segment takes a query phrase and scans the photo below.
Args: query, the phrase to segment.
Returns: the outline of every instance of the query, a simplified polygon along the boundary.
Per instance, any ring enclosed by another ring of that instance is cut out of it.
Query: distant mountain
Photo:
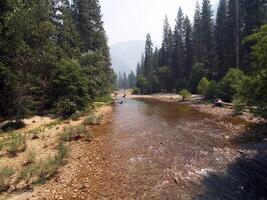
[[[125,72],[129,74],[131,70],[136,71],[136,66],[139,61],[140,61],[142,53],[144,52],[145,41],[127,41],[129,42],[124,42],[112,45],[110,48],[111,53],[112,65],[113,68],[118,75],[119,72],[123,73]]]

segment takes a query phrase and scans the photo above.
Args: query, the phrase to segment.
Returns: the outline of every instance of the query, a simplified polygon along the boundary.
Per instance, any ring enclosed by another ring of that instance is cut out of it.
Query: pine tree
[[[80,50],[80,46],[79,33],[76,27],[72,9],[70,4],[68,0],[58,0],[58,1],[55,6],[55,14],[54,14],[56,17],[55,24],[57,28],[57,44],[61,47],[62,51],[62,57],[75,58],[79,56]]]
[[[184,63],[183,61],[184,70],[183,77],[187,79],[188,79],[193,67],[193,50],[192,33],[192,27],[189,19],[188,16],[186,16],[183,23],[184,41],[184,48],[185,46],[184,55]]]
[[[173,74],[174,84],[175,82],[175,78],[177,81],[177,79],[182,77],[184,72],[184,65],[183,67],[184,60],[183,62],[184,56],[184,39],[183,24],[184,18],[183,13],[181,8],[179,8],[177,16],[176,21],[174,32],[174,37],[173,41],[174,45],[173,50]]]
[[[202,57],[203,57],[202,53],[203,47],[201,37],[201,9],[199,4],[197,1],[194,17],[193,31],[192,35],[193,43],[194,59],[194,63],[201,63],[203,62]]]
[[[227,18],[227,1],[225,0],[220,0],[218,8],[217,13],[215,28],[215,44],[217,59],[217,66],[216,71],[218,74],[218,79],[221,79],[226,73],[230,67],[229,65],[228,40]]]
[[[207,69],[212,77],[213,77],[214,59],[215,55],[214,54],[214,30],[213,17],[212,19],[213,13],[211,9],[211,5],[210,0],[203,0],[202,6],[201,17],[201,31],[200,29],[201,40],[203,44],[202,55],[203,56],[202,59],[204,62]]]
[[[153,63],[153,45],[150,34],[147,34],[146,39],[145,50],[144,67],[144,74],[146,78],[150,78],[148,77],[151,76],[153,69],[152,71]]]
[[[262,24],[266,23],[267,17],[266,11],[267,5],[265,0],[252,0],[254,1],[248,0],[244,0],[240,1],[241,24],[242,24],[241,30],[241,34],[240,36],[242,41],[246,36],[247,36],[253,33],[253,31],[259,28]],[[246,71],[247,72],[252,70],[251,65],[251,56],[250,58],[251,47],[254,43],[247,43],[242,46],[241,58],[240,61],[242,61],[241,64],[242,69]]]
[[[166,66],[170,67],[171,66],[171,62],[172,46],[172,33],[171,28],[169,24],[167,16],[165,16],[163,28],[163,39],[161,48],[160,52],[161,52],[159,64],[161,65],[159,66]]]

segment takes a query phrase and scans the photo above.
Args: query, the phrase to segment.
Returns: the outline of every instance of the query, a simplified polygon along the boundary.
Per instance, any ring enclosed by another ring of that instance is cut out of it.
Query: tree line
[[[266,109],[266,92],[267,88],[266,79],[266,24],[267,14],[266,10],[267,6],[265,0],[220,0],[215,17],[211,5],[210,0],[203,0],[201,6],[197,1],[193,22],[184,14],[181,8],[178,9],[175,26],[172,30],[166,15],[164,22],[162,44],[160,48],[154,48],[150,34],[147,34],[144,54],[137,66],[137,75],[135,92],[139,92],[145,94],[163,91],[176,92],[186,89],[194,93],[198,92],[203,94],[208,98],[212,98],[219,97],[226,101],[244,102],[250,105],[257,104],[256,102],[261,101],[262,109]],[[261,96],[256,97],[255,91],[248,91],[248,88],[252,88],[257,85]],[[255,99],[250,99],[253,95],[255,93]],[[262,86],[258,84],[261,78]]]
[[[117,82],[117,88],[120,89],[127,89],[134,88],[136,83],[136,77],[133,71],[131,69],[131,71],[127,76],[125,72],[123,74],[120,72],[119,71]]]
[[[98,97],[108,94],[116,81],[116,77],[113,71],[110,67],[110,61],[109,48],[107,44],[107,39],[103,24],[100,5],[98,0],[75,0],[71,1],[65,0],[2,0],[0,3],[0,118],[13,118],[17,120],[29,114],[43,114],[49,111],[58,113],[64,115],[69,115],[75,111],[84,109],[87,105]]]

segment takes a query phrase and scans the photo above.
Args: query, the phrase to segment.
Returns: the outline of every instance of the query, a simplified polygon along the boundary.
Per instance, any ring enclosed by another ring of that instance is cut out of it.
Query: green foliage
[[[211,80],[205,92],[205,96],[207,99],[211,99],[217,97],[218,95],[218,86],[217,82],[212,80],[212,82]]]
[[[76,138],[78,139],[87,132],[85,125],[78,125],[78,126],[67,128],[69,129],[64,130],[64,131],[60,136],[60,141],[63,142],[69,142]]]
[[[68,117],[72,115],[72,114],[76,112],[77,107],[76,104],[69,99],[67,98],[61,98],[57,103],[56,107],[57,113],[64,117]]]
[[[31,179],[35,177],[38,172],[38,166],[34,163],[32,163],[28,165],[23,168],[20,172],[17,178],[17,181],[25,181],[27,185],[30,183]]]
[[[141,75],[137,77],[137,81],[136,85],[140,90],[142,95],[143,94],[148,94],[150,91],[150,86],[149,82],[146,78],[145,76]]]
[[[16,156],[18,152],[24,151],[26,148],[26,142],[25,137],[20,134],[21,133],[14,133],[16,132],[12,133],[11,134],[9,137],[7,144],[7,151],[10,155],[15,156]]]
[[[110,94],[106,95],[99,97],[96,98],[95,101],[98,102],[111,103],[112,102],[112,98]]]
[[[196,63],[193,67],[193,69],[190,76],[189,86],[190,86],[192,92],[196,92],[197,88],[198,85],[201,80],[206,74],[206,73],[204,69],[204,65],[201,63]]]
[[[184,89],[182,90],[181,90],[179,94],[182,96],[182,100],[184,101],[186,99],[191,98],[191,94],[188,90]]]
[[[137,87],[134,87],[132,93],[132,94],[136,95],[141,94],[141,90]]]
[[[70,118],[74,121],[78,121],[80,118],[81,117],[85,114],[82,112],[77,111],[71,115]]]
[[[267,24],[265,24],[258,30],[251,35],[246,38],[245,37],[244,43],[253,42],[256,44],[252,47],[252,54],[255,60],[255,64],[256,68],[261,69],[267,67],[267,53],[266,55],[267,49]]]
[[[38,177],[38,178],[37,182],[42,183],[54,176],[57,173],[59,166],[63,164],[65,158],[68,154],[68,150],[64,143],[65,142],[61,142],[58,147],[58,151],[55,156],[51,157],[49,157],[45,160],[37,164],[37,170],[36,174]]]
[[[234,106],[234,110],[236,115],[238,115],[242,114],[242,113],[245,109],[245,105],[244,101],[239,98],[234,98],[233,102]]]
[[[90,114],[85,118],[84,123],[84,125],[87,126],[89,125],[90,126],[94,125],[95,121],[95,117],[94,114]]]
[[[208,79],[205,77],[203,77],[199,83],[197,89],[198,93],[204,95],[205,97],[207,89],[208,88],[210,83]]]
[[[10,180],[13,175],[15,172],[12,168],[6,167],[1,167],[0,170],[0,192],[7,190],[9,188]]]
[[[82,110],[86,105],[90,99],[109,93],[114,86],[116,77],[114,72],[110,67],[110,63],[109,50],[102,21],[101,8],[98,1],[94,0],[89,2],[79,1],[72,1],[58,0],[56,3],[51,1],[12,1],[1,4],[0,23],[0,55],[1,59],[0,68],[0,117],[14,118],[18,121],[29,114],[35,114],[39,113],[44,114],[45,110],[49,110],[53,111],[59,100],[65,97],[76,104],[76,110]]]
[[[54,102],[59,103],[60,107],[64,110],[64,105],[67,108],[65,113],[62,114],[70,115],[76,111],[76,110],[80,110],[84,108],[87,104],[89,99],[88,96],[88,82],[86,77],[81,67],[76,61],[72,60],[63,60],[59,62],[56,68],[54,76],[52,78],[52,96]]]
[[[267,95],[266,91],[267,85],[267,69],[265,69],[252,76],[246,77],[238,94],[242,99],[250,108],[254,113],[265,118],[267,118]]]
[[[240,89],[243,81],[245,79],[245,75],[244,74],[241,70],[237,69],[230,69],[222,80],[220,81],[219,86],[219,97],[223,99],[224,101],[231,102]]]

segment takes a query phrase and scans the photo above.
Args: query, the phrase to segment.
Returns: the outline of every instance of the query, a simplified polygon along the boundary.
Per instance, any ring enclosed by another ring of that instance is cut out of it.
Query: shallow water
[[[114,108],[113,121],[105,127],[106,137],[106,153],[111,161],[108,172],[105,176],[105,182],[102,183],[95,198],[106,199],[194,199],[194,195],[203,190],[194,184],[209,172],[223,168],[229,161],[230,154],[219,148],[220,144],[224,142],[223,135],[224,131],[218,127],[211,117],[197,111],[189,106],[163,102],[148,99],[144,100],[138,100],[126,99],[123,105],[118,105]]]

